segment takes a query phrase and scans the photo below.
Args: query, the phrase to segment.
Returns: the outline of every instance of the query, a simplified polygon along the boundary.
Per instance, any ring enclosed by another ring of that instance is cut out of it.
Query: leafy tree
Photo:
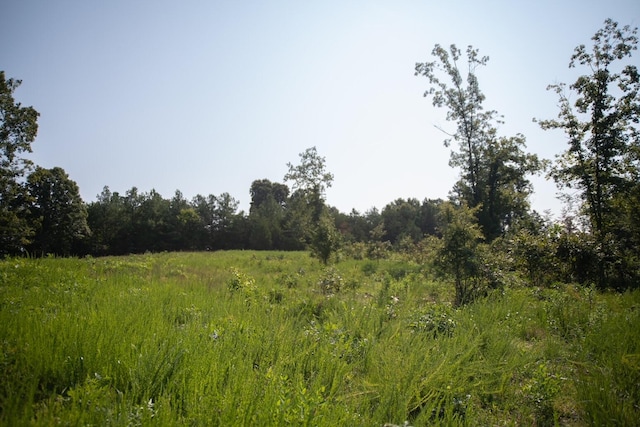
[[[21,84],[21,80],[5,79],[5,71],[0,71],[0,255],[19,252],[30,241],[33,231],[28,222],[28,196],[21,180],[32,168],[32,164],[29,160],[22,157],[23,154],[32,152],[31,145],[35,138],[38,130],[37,120],[39,113],[32,107],[24,107],[14,100],[13,93]]]
[[[341,237],[330,214],[326,210],[320,217],[318,222],[312,231],[311,240],[310,244],[312,255],[319,259],[323,264],[327,265],[330,259],[331,255],[335,253],[341,246]]]
[[[32,202],[29,208],[31,221],[35,230],[35,236],[30,247],[32,251],[42,254],[52,253],[62,255],[78,254],[81,250],[80,244],[91,234],[87,222],[87,212],[86,207],[80,196],[77,184],[71,180],[63,169],[58,167],[52,169],[38,168],[27,177],[27,186]]]
[[[386,258],[388,254],[391,249],[391,244],[388,240],[384,240],[384,236],[386,235],[386,231],[384,228],[384,221],[379,221],[376,226],[371,229],[370,234],[370,241],[367,247],[367,258],[375,260]]]
[[[461,169],[461,176],[453,190],[453,198],[474,208],[479,207],[477,215],[485,236],[489,241],[502,234],[514,219],[525,214],[528,208],[527,198],[533,189],[525,175],[539,172],[545,165],[534,155],[524,153],[525,137],[519,134],[513,137],[498,137],[496,125],[501,121],[496,111],[483,109],[485,97],[480,89],[476,71],[478,67],[485,66],[489,58],[479,56],[479,51],[470,46],[466,50],[467,61],[466,78],[461,71],[458,64],[463,54],[454,44],[447,50],[437,44],[431,52],[437,61],[416,64],[415,74],[427,77],[431,86],[425,93],[425,97],[431,96],[434,107],[447,107],[447,120],[457,123],[456,130],[444,141],[447,148],[455,141],[459,150],[451,152],[450,165]]]
[[[177,237],[172,233],[172,228],[177,220],[177,215],[182,204],[178,206],[175,212],[171,212],[171,201],[166,199],[154,189],[147,193],[138,193],[136,188],[136,192],[129,192],[130,204],[133,208],[131,241],[132,247],[132,252],[137,253],[148,251],[154,252],[171,250],[175,248],[172,240]]]
[[[519,271],[525,272],[524,273],[531,284],[535,286],[540,286],[549,281],[556,269],[556,245],[552,236],[543,230],[531,230],[524,228],[520,228],[512,237],[511,242],[510,253]]]
[[[164,231],[166,234],[164,246],[167,250],[192,250],[197,248],[198,240],[194,234],[198,224],[196,211],[191,212],[190,202],[186,199],[180,190],[176,190],[173,196],[169,202],[164,225]]]
[[[244,248],[245,242],[245,231],[247,227],[244,223],[244,212],[237,213],[239,202],[226,191],[215,198],[216,203],[213,212],[213,222],[211,223],[215,249],[240,249]]]
[[[267,179],[253,181],[250,191],[251,197],[251,205],[249,218],[251,224],[250,245],[254,249],[284,249],[282,223],[283,223],[289,190],[286,185],[278,183],[273,183]]]
[[[455,289],[455,305],[462,305],[473,301],[480,291],[482,282],[482,267],[483,263],[480,245],[482,234],[476,218],[476,212],[478,208],[471,209],[464,205],[457,207],[451,203],[442,203],[440,214],[442,233],[442,242],[437,255],[436,266],[443,272],[453,277]]]
[[[285,181],[293,181],[293,191],[300,189],[308,195],[314,195],[320,200],[324,200],[324,195],[327,188],[331,187],[334,177],[331,173],[326,171],[326,161],[324,157],[319,156],[316,147],[312,147],[299,154],[300,159],[300,163],[297,167],[287,162],[288,171],[284,178]]]
[[[283,208],[286,206],[287,199],[289,195],[289,189],[286,185],[278,183],[273,183],[267,179],[260,180],[255,180],[252,184],[250,189],[251,201],[251,206],[250,211],[258,208],[263,204],[272,200],[274,201]]]
[[[335,220],[335,226],[341,234],[343,239],[351,243],[356,242],[366,242],[368,239],[369,227],[365,217],[359,213],[356,209],[352,209],[350,213],[347,214],[337,211],[333,213]]]
[[[212,249],[214,245],[215,234],[217,230],[214,229],[214,224],[217,220],[217,199],[214,195],[210,194],[206,197],[199,194],[192,199],[191,205],[198,215],[199,216],[202,228],[200,237],[201,241],[201,249]]]
[[[199,215],[195,208],[191,207],[186,207],[181,209],[177,216],[178,232],[180,239],[179,245],[176,249],[187,250],[202,250],[206,248],[203,237],[205,236],[203,224]]]
[[[384,238],[393,244],[397,243],[405,237],[408,237],[411,241],[416,242],[422,238],[422,231],[419,226],[420,221],[421,205],[419,201],[411,198],[406,200],[400,198],[386,205],[382,210],[381,214],[384,224],[385,233]]]
[[[597,246],[601,251],[596,280],[600,286],[604,286],[615,278],[622,282],[631,268],[637,271],[638,263],[621,267],[620,262],[626,258],[623,253],[630,250],[636,253],[638,236],[628,235],[635,230],[633,225],[625,222],[630,214],[635,217],[634,224],[640,214],[640,206],[634,202],[640,176],[640,134],[638,128],[640,117],[640,79],[637,67],[629,59],[638,46],[637,28],[622,27],[608,18],[603,27],[592,37],[593,45],[589,50],[584,44],[576,47],[569,63],[570,69],[582,65],[588,73],[581,76],[568,88],[577,95],[573,103],[564,83],[550,85],[548,89],[554,91],[558,95],[560,111],[556,119],[539,121],[543,129],[563,129],[566,135],[569,147],[556,161],[550,174],[561,188],[577,189],[582,201],[582,210],[586,215]]]
[[[92,231],[90,252],[94,254],[99,255],[103,255],[112,254],[117,255],[127,253],[128,249],[124,247],[126,242],[125,235],[130,226],[131,218],[125,205],[125,199],[116,192],[111,192],[108,186],[105,186],[102,191],[97,197],[97,200],[88,204],[87,209],[89,226]]]
[[[337,248],[337,240],[333,238],[338,234],[335,230],[335,222],[331,217],[330,213],[325,205],[324,198],[326,189],[332,186],[333,174],[326,171],[326,160],[317,153],[316,147],[311,147],[300,154],[300,164],[296,166],[287,163],[288,171],[283,180],[293,182],[294,195],[297,199],[297,203],[292,204],[299,209],[296,223],[303,226],[303,232],[307,243],[311,245],[312,253],[318,255],[321,261],[326,264],[330,258],[330,253]]]
[[[307,195],[300,189],[292,193],[287,201],[287,206],[282,224],[282,229],[284,244],[287,250],[304,250],[310,239],[310,234],[313,227],[311,209]]]

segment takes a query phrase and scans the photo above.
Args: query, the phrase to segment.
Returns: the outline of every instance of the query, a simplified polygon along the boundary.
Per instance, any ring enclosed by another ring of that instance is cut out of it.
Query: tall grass
[[[639,293],[608,294],[562,285],[552,289],[513,288],[458,310],[451,307],[451,286],[433,282],[419,266],[397,261],[345,261],[327,269],[303,253],[255,252],[217,252],[146,255],[95,259],[11,259],[0,262],[0,424],[7,425],[91,424],[96,425],[385,425],[486,425],[509,424],[527,425],[582,424],[631,425],[639,418],[640,342]]]

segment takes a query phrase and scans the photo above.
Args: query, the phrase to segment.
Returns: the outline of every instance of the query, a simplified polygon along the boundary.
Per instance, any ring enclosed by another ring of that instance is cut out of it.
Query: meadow
[[[406,259],[344,260],[327,268],[304,252],[224,251],[196,253],[166,253],[104,258],[13,258],[0,261],[0,425],[170,425],[211,426],[248,425],[372,426],[395,425],[637,425],[640,415],[640,292],[607,293],[563,283],[544,288],[515,284],[458,309],[452,306],[453,286],[432,276],[427,268]]]

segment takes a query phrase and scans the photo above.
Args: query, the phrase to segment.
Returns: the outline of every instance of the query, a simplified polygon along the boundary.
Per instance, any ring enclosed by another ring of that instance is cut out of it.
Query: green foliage
[[[515,267],[525,275],[531,285],[536,286],[540,286],[548,284],[554,276],[554,272],[558,271],[557,249],[557,245],[550,236],[540,232],[532,232],[526,228],[522,228],[515,233],[511,239],[511,254],[514,259]]]
[[[289,190],[285,184],[273,183],[266,179],[254,181],[250,189],[251,199],[251,205],[249,219],[251,226],[249,241],[250,246],[255,249],[285,249],[289,246],[284,233],[283,226],[286,211],[286,207]]]
[[[309,243],[312,255],[319,259],[323,264],[327,265],[331,256],[337,252],[341,245],[341,237],[335,227],[335,225],[332,219],[326,211],[320,217],[312,232],[310,243]]]
[[[247,227],[243,215],[236,212],[239,202],[225,192],[218,196],[210,195],[206,197],[198,195],[191,201],[186,200],[178,190],[172,199],[165,199],[155,189],[143,194],[134,186],[123,195],[111,191],[106,186],[96,200],[87,206],[89,226],[92,232],[89,252],[95,255],[120,254],[167,251],[174,250],[194,250],[244,248],[246,243],[245,234]]]
[[[526,399],[534,406],[534,414],[539,425],[555,425],[554,415],[553,400],[560,391],[560,379],[556,376],[548,372],[548,366],[543,362],[538,364],[536,369],[533,373],[533,376],[527,381],[523,387],[523,391]]]
[[[31,144],[35,139],[38,128],[37,121],[39,114],[33,107],[24,107],[14,99],[13,94],[22,82],[11,78],[6,79],[4,71],[0,71],[0,255],[19,253],[31,239],[33,231],[27,217],[28,211],[26,205],[29,200],[28,195],[21,180],[32,167],[32,162],[22,156],[32,152]]]
[[[327,188],[331,187],[333,180],[333,174],[326,171],[326,161],[324,157],[319,156],[316,147],[312,147],[299,154],[300,159],[300,163],[297,167],[290,163],[287,163],[288,171],[284,178],[285,181],[292,181],[294,191],[299,189],[308,194],[314,194],[318,199],[322,199]]]
[[[436,44],[432,51],[435,61],[415,64],[415,74],[428,77],[430,88],[424,93],[425,97],[431,96],[434,107],[446,107],[448,121],[456,122],[456,132],[446,132],[451,137],[444,141],[447,147],[456,142],[459,150],[451,153],[450,166],[461,168],[461,179],[455,184],[452,194],[454,199],[473,208],[479,208],[476,214],[485,237],[489,241],[501,235],[513,222],[528,213],[528,197],[532,190],[531,183],[525,178],[529,174],[535,174],[545,167],[545,163],[539,160],[536,155],[524,153],[525,137],[520,134],[513,137],[498,137],[497,124],[501,122],[497,112],[484,110],[483,104],[485,97],[480,88],[476,71],[478,67],[485,66],[490,58],[486,56],[481,57],[478,50],[469,45],[466,51],[468,71],[465,77],[457,66],[464,52],[452,44],[448,50]]]
[[[241,272],[235,268],[231,268],[232,277],[228,280],[227,285],[228,290],[233,294],[241,294],[244,298],[246,303],[250,304],[256,300],[257,298],[258,289],[256,285],[255,279],[245,273]]]
[[[640,174],[639,159],[640,136],[637,126],[640,115],[640,79],[637,66],[630,61],[632,51],[638,48],[637,28],[627,26],[620,28],[616,22],[608,18],[592,38],[593,44],[591,51],[584,44],[576,47],[570,61],[569,67],[584,66],[588,73],[579,77],[569,88],[575,93],[574,102],[566,90],[566,85],[562,83],[548,86],[558,95],[560,111],[557,119],[540,121],[542,129],[561,129],[566,133],[568,148],[556,161],[550,175],[561,188],[576,189],[582,201],[582,212],[588,217],[590,229],[598,249],[596,271],[591,277],[600,286],[636,286],[637,275],[625,272],[637,270],[637,263],[628,259],[625,255],[632,246],[637,252],[637,236],[629,232],[636,229],[625,221],[625,210],[619,200],[633,200]]]
[[[383,208],[381,215],[384,225],[384,240],[395,244],[401,241],[405,237],[413,241],[419,240],[423,234],[419,223],[420,219],[421,207],[420,202],[416,199],[410,199],[406,200],[398,199]]]
[[[594,288],[510,288],[463,307],[452,309],[453,293],[448,285],[431,281],[408,261],[378,260],[368,276],[362,272],[368,261],[346,261],[328,270],[301,252],[220,251],[212,253],[170,253],[111,258],[63,259],[4,259],[0,264],[0,424],[185,425],[385,425],[464,425],[635,424],[640,400],[637,390],[640,319],[638,290],[624,294],[601,293]],[[343,286],[330,297],[318,290],[322,281]],[[295,279],[295,287],[282,282],[287,277]],[[361,284],[346,292],[349,281]]]
[[[481,232],[475,216],[477,209],[471,209],[465,206],[457,207],[450,203],[444,203],[441,210],[443,229],[442,245],[438,252],[436,265],[444,272],[453,278],[456,294],[455,305],[462,305],[473,301],[479,294],[482,281],[482,275],[481,271],[482,261],[480,250]]]
[[[340,245],[340,236],[335,227],[335,222],[331,213],[325,205],[324,196],[327,187],[331,187],[333,175],[326,171],[325,158],[318,155],[316,148],[312,147],[300,154],[300,164],[294,167],[291,163],[287,163],[288,171],[284,178],[285,181],[292,181],[297,203],[293,203],[292,207],[297,207],[297,211],[293,218],[303,237],[310,247],[312,255],[318,258],[323,264],[327,264],[332,254],[336,252]]]
[[[328,295],[332,295],[338,293],[343,288],[344,282],[342,277],[338,271],[333,267],[327,267],[318,282],[319,289],[323,294]]]
[[[409,325],[417,333],[431,333],[435,338],[441,335],[450,337],[454,332],[456,327],[456,323],[454,319],[454,313],[447,305],[439,304],[423,308],[412,314]]]
[[[32,253],[46,254],[50,253],[62,255],[79,254],[84,251],[81,246],[90,235],[90,230],[87,223],[87,212],[86,207],[80,196],[77,184],[71,180],[64,170],[58,167],[47,169],[38,167],[27,177],[27,188],[32,200],[29,209],[29,217],[35,229],[35,235],[29,248]]]

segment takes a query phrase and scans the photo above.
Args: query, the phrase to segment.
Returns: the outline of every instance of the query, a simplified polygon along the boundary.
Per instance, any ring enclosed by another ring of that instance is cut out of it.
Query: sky
[[[549,160],[567,147],[562,131],[543,131],[531,120],[557,117],[557,96],[546,90],[547,84],[571,82],[587,71],[567,68],[575,46],[587,43],[608,17],[623,25],[640,26],[640,4],[637,0],[385,1],[279,1],[56,0],[3,0],[0,4],[0,71],[23,82],[14,94],[16,100],[39,111],[39,130],[30,158],[43,168],[62,167],[78,185],[84,201],[93,202],[105,186],[122,194],[134,186],[144,193],[154,189],[168,199],[179,189],[187,199],[200,195],[229,193],[248,212],[251,182],[260,178],[282,183],[288,163],[299,164],[299,154],[314,145],[335,178],[326,195],[327,203],[346,213],[382,207],[399,198],[446,198],[460,172],[448,166],[450,150],[442,145],[446,136],[439,128],[454,132],[456,124],[445,121],[446,110],[436,109],[424,95],[429,80],[414,74],[415,63],[431,61],[433,45],[472,45],[491,60],[477,72],[486,108],[496,110],[505,117],[498,134],[509,137],[521,132],[527,139],[527,150]],[[558,216],[562,209],[555,184],[544,176],[533,177],[532,208]]]

